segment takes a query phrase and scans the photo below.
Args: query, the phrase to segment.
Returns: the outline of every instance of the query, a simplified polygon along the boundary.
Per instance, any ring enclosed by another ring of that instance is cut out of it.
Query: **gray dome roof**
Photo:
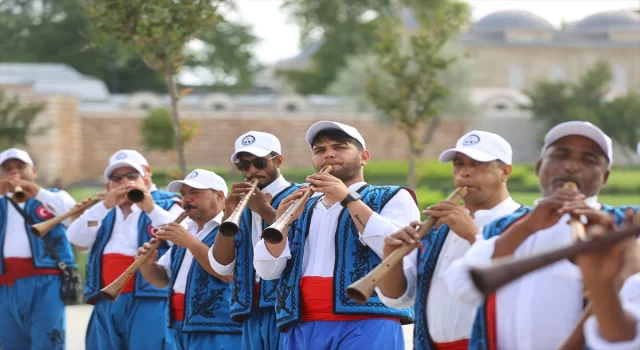
[[[630,11],[608,11],[591,15],[574,24],[570,29],[577,31],[607,31],[613,29],[627,29],[631,28],[640,29],[640,14]]]
[[[553,26],[550,22],[543,18],[527,11],[517,10],[509,10],[507,11],[501,11],[492,13],[475,22],[472,28],[473,31],[501,31],[511,29],[551,30],[555,30]]]

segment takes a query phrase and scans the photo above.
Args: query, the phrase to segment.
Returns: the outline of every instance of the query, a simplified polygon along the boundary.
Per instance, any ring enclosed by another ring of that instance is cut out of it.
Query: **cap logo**
[[[462,145],[467,146],[475,145],[476,144],[480,142],[480,138],[477,135],[473,134],[471,135],[470,135],[463,141]]]
[[[189,174],[186,178],[186,179],[190,179],[194,178],[198,176],[198,172],[197,171],[193,171],[193,172]]]
[[[254,143],[256,138],[251,135],[246,135],[241,141],[242,145],[246,146]]]
[[[123,152],[116,154],[116,160],[119,160],[127,158],[127,154]]]

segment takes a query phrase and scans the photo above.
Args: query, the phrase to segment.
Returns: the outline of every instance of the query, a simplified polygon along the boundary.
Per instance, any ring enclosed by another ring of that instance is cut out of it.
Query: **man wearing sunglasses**
[[[111,158],[109,164],[104,173],[106,179],[104,199],[86,211],[70,225],[67,235],[70,241],[77,246],[90,250],[87,262],[85,289],[85,297],[88,303],[95,305],[86,334],[86,349],[145,349],[149,348],[161,349],[173,346],[173,338],[165,336],[166,325],[165,320],[168,310],[168,289],[155,287],[145,280],[139,271],[130,279],[115,302],[104,300],[99,295],[99,291],[120,276],[134,261],[138,248],[153,237],[155,229],[174,220],[183,210],[174,199],[153,199],[149,191],[151,183],[145,176],[144,168],[136,157],[129,158],[129,154],[122,152]],[[133,189],[140,189],[144,194],[144,199],[138,203],[132,203],[127,198],[127,193]],[[158,250],[160,257],[168,250],[169,245],[166,241]]]
[[[27,152],[19,149],[12,148],[0,153],[0,349],[65,349],[65,301],[62,297],[61,290],[64,280],[60,269],[56,263],[60,261],[72,268],[76,267],[72,250],[65,233],[69,219],[54,227],[42,238],[35,236],[28,228],[33,223],[39,223],[65,213],[73,207],[75,201],[66,191],[42,188],[35,183],[38,173],[33,161]],[[13,192],[17,185],[21,186],[28,199],[27,202],[17,203]],[[52,248],[56,258],[47,250]]]
[[[209,258],[212,268],[221,275],[233,275],[230,306],[232,319],[243,322],[242,349],[261,350],[275,350],[281,348],[281,335],[276,326],[274,306],[276,296],[275,281],[265,281],[260,279],[253,268],[253,248],[260,238],[263,230],[276,220],[276,209],[280,201],[301,186],[285,180],[279,171],[283,161],[280,142],[276,136],[267,133],[255,131],[249,131],[235,141],[235,152],[230,158],[247,182],[233,184],[230,192],[225,201],[225,219],[233,213],[239,202],[251,189],[250,180],[258,179],[258,185],[250,199],[242,215],[238,234],[234,237],[216,236],[213,247],[209,250]]]

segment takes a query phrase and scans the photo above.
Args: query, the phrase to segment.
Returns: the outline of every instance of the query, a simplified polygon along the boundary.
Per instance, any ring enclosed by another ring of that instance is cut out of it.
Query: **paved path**
[[[89,305],[78,305],[67,307],[67,350],[85,350],[85,332],[93,306]],[[406,349],[412,349],[412,339],[413,325],[408,325],[403,327],[405,339]]]

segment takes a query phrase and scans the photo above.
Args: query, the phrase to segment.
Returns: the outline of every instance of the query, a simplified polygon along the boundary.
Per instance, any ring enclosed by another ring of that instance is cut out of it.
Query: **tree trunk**
[[[422,140],[423,147],[421,152],[419,153],[422,154],[427,145],[430,143],[435,135],[435,133],[440,125],[441,121],[441,117],[439,116],[435,116],[430,120]]]
[[[416,163],[417,157],[415,153],[414,149],[410,144],[409,149],[408,167],[407,182],[407,187],[410,189],[415,191],[416,185]]]
[[[179,98],[177,88],[174,79],[173,73],[169,70],[166,75],[167,75],[167,84],[170,97],[171,101],[171,110],[174,132],[175,136],[176,152],[178,160],[180,171],[180,177],[183,178],[186,176],[186,162],[184,154],[184,147],[180,122],[178,108],[178,104]]]

